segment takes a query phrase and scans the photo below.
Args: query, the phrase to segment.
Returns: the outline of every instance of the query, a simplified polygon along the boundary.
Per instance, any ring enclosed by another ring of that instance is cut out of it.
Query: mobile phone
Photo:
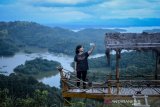
[[[95,43],[90,43],[90,46],[93,46],[94,44]]]

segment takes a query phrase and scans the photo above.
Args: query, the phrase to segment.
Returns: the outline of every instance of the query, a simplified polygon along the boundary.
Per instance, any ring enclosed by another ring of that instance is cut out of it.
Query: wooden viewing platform
[[[147,95],[151,97],[160,97],[160,80],[119,80],[117,83],[117,80],[109,80],[105,83],[95,83],[93,82],[91,86],[90,83],[86,82],[87,86],[87,88],[85,89],[77,87],[77,86],[73,83],[77,81],[75,81],[69,80],[69,79],[65,77],[62,79],[63,85],[63,92],[62,90],[63,97],[69,97],[86,98],[103,99],[104,97],[112,95],[113,96],[132,97],[130,96],[137,95]],[[63,72],[63,70],[59,71],[62,72]],[[117,89],[117,85],[119,86]],[[84,81],[79,80],[82,82]]]
[[[73,88],[75,89],[70,89],[66,92],[72,92],[70,93],[74,92],[77,93],[77,92],[81,93],[85,92],[83,93],[90,94],[106,94],[107,95],[108,94],[109,96],[108,89],[109,88],[99,88],[85,89],[79,89]],[[139,88],[131,88],[133,89],[129,88],[123,88],[125,87],[120,88],[120,92],[117,94],[117,88],[116,87],[112,87],[111,90],[111,94],[113,95],[118,95],[131,96],[135,94],[136,94],[136,90],[139,90]],[[155,90],[160,90],[159,88],[153,88],[155,89],[151,88],[145,88],[142,92],[141,90],[141,94],[144,95],[155,95],[160,94]]]
[[[68,101],[72,98],[84,98],[99,99],[103,99],[107,98],[112,99],[135,99],[141,96],[145,98],[145,101],[147,105],[146,107],[149,107],[147,100],[147,98],[156,98],[160,99],[160,33],[155,33],[151,34],[145,33],[106,33],[105,42],[106,51],[105,53],[107,57],[108,58],[106,60],[109,66],[110,62],[110,54],[111,50],[116,52],[115,58],[116,56],[116,67],[115,71],[116,71],[115,75],[111,75],[115,76],[115,80],[112,79],[110,74],[109,76],[105,75],[106,77],[106,81],[105,79],[103,83],[90,82],[86,82],[87,86],[86,89],[82,89],[82,87],[77,87],[76,84],[77,81],[84,82],[84,81],[78,79],[74,73],[67,71],[67,72],[61,67],[57,67],[60,72],[61,79],[62,83],[62,94],[66,102],[68,99]],[[121,80],[120,77],[119,70],[120,72],[119,64],[121,52],[123,50],[127,50],[146,51],[150,51],[150,50],[154,52],[156,57],[156,63],[154,75],[147,75],[143,74],[140,76],[145,77],[149,77],[153,79],[151,80],[136,80],[136,76],[134,79],[129,78],[133,76],[124,76],[125,80]],[[139,106],[134,106],[137,107],[141,107]]]

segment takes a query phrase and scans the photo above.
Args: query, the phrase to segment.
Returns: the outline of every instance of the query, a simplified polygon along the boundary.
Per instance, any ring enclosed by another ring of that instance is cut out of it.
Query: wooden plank
[[[102,99],[106,98],[113,99],[132,99],[132,96],[134,95],[117,95],[103,94],[97,94],[93,93],[95,94],[91,93],[76,93],[64,92],[66,93],[62,93],[63,97],[78,98],[83,98],[98,99]],[[148,97],[155,98],[160,98],[160,95],[151,95]]]
[[[63,97],[67,97],[76,98],[89,98],[98,99],[102,99],[107,95],[103,94],[99,94],[87,93],[78,93],[64,92],[66,93],[62,93]]]
[[[100,89],[96,88],[98,89],[71,89],[66,92],[71,93],[78,93],[93,94],[108,94],[108,88],[101,88],[103,89],[99,88]],[[133,95],[137,93],[136,92],[140,91],[140,90],[139,86],[138,88],[124,88],[120,87],[119,92],[118,94],[117,93],[117,88],[116,87],[112,87],[111,90],[111,94],[114,95]],[[142,90],[141,89],[141,94],[146,95],[159,95],[160,97],[160,93],[159,93],[155,90],[159,90],[160,92],[160,88],[153,88],[155,89],[151,88],[146,88]]]

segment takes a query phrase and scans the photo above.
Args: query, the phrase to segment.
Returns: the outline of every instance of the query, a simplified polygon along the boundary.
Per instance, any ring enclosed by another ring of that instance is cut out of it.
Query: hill
[[[8,55],[8,54],[12,55],[20,49],[22,49],[26,47],[27,46],[37,47],[42,48],[46,48],[50,51],[57,53],[64,53],[69,55],[73,55],[75,47],[79,44],[83,44],[86,48],[87,50],[89,47],[89,43],[91,42],[95,42],[99,48],[97,48],[96,52],[100,53],[104,53],[104,41],[105,33],[108,32],[112,32],[121,31],[121,29],[109,30],[111,29],[85,29],[78,32],[74,32],[70,30],[57,27],[55,27],[53,28],[38,24],[39,23],[20,21],[16,21],[14,22],[0,22],[0,48],[2,50],[0,53],[0,55]],[[10,47],[9,49],[4,47]]]
[[[18,66],[14,69],[14,73],[15,72],[19,74],[30,75],[36,76],[37,75],[44,75],[45,73],[52,72],[53,74],[57,74],[58,72],[56,68],[56,67],[60,65],[60,63],[53,61],[46,60],[46,59],[37,58],[29,61],[26,61],[24,65],[22,64]]]
[[[155,62],[156,59],[155,54],[150,51],[146,52],[141,52],[134,51],[130,52],[127,52],[121,53],[120,65],[120,78],[123,79],[125,78],[121,77],[121,76],[130,75],[134,76],[132,77],[139,75],[154,75],[156,63]],[[97,81],[95,78],[93,80],[93,76],[94,77],[99,78],[99,80],[103,81],[103,79],[98,77],[98,75],[101,76],[105,76],[107,74],[116,74],[116,62],[115,55],[111,55],[111,64],[109,65],[107,65],[106,58],[106,56],[99,57],[97,58],[93,58],[89,59],[89,69],[90,67],[88,74],[88,78],[89,78],[94,81],[96,80]],[[74,67],[74,63],[72,63],[72,67]]]
[[[145,30],[142,32],[154,33],[159,33],[160,31],[160,29],[153,29],[151,30]]]
[[[49,87],[48,85],[44,85],[43,83],[38,82],[35,78],[21,75],[10,74],[9,76],[0,75],[0,107],[50,107],[56,105],[58,106],[59,105],[63,102],[63,100],[61,96],[61,91],[58,89],[54,87]]]

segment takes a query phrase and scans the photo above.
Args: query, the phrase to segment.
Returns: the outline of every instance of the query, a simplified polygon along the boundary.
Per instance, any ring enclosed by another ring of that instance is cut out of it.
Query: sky
[[[149,23],[152,23],[155,19],[158,20],[158,24],[160,21],[160,0],[0,0],[0,21],[18,21],[16,20],[25,21],[31,21],[44,24],[75,24],[79,23],[94,24],[104,24],[105,21],[109,21],[118,20],[115,23],[126,20],[131,19],[130,22],[139,20],[142,22],[144,22],[140,20],[149,20]],[[157,21],[154,22],[156,27]]]

